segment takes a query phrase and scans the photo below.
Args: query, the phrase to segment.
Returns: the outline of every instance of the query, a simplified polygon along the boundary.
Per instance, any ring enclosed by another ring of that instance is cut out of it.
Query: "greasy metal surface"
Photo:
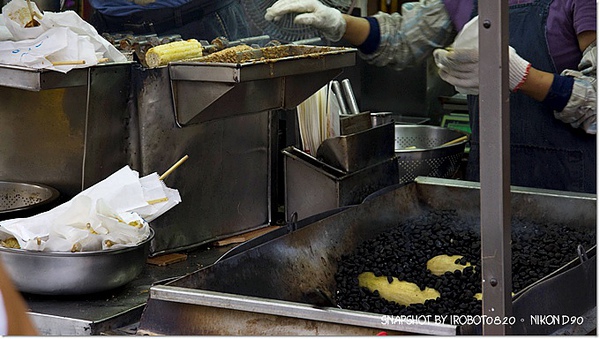
[[[83,86],[87,84],[87,69],[75,69],[65,74],[60,72],[44,70],[38,70],[26,67],[7,65],[0,65],[0,86],[3,86],[33,91],[38,91],[48,89],[52,89],[77,86]]]
[[[144,69],[140,67],[133,69],[135,108],[129,123],[130,130],[137,135],[130,137],[130,149],[138,150],[132,156],[130,163],[143,174],[155,172],[162,173],[186,153],[190,158],[164,181],[167,185],[178,189],[183,202],[150,224],[157,233],[150,250],[154,254],[191,247],[266,226],[271,222],[271,175],[273,154],[275,148],[272,144],[277,136],[276,116],[268,111],[246,114],[183,127],[177,126],[168,89],[169,77],[168,68]],[[205,93],[199,91],[187,99],[191,104]]]
[[[346,173],[322,162],[293,147],[288,147],[282,151],[284,156],[285,213],[287,222],[295,218],[301,219],[335,208],[359,203],[368,195],[382,188],[398,183],[398,168],[396,160],[393,156],[350,173]]]
[[[597,257],[594,249],[587,260],[581,262],[577,259],[572,263],[561,273],[539,282],[534,288],[530,288],[516,296],[514,302],[514,316],[518,319],[525,319],[525,321],[516,323],[515,332],[527,334],[545,334],[552,333],[567,325],[583,325],[583,319],[577,319],[583,315],[580,310],[594,310],[595,318],[596,300],[596,277]],[[533,314],[529,313],[529,305],[538,305],[539,313]],[[569,290],[569,294],[554,293],[561,290]],[[587,331],[579,334],[588,334]],[[554,320],[559,316],[559,321]],[[543,315],[550,315],[549,318]],[[556,310],[561,310],[557,314]]]
[[[400,221],[430,210],[455,209],[465,221],[479,216],[479,187],[474,183],[432,178],[420,178],[417,182],[408,184],[373,195],[364,202],[247,251],[223,260],[214,265],[179,279],[166,285],[183,289],[187,298],[200,295],[205,291],[229,294],[231,301],[214,308],[235,309],[251,296],[266,304],[288,301],[309,305],[317,312],[332,307],[328,297],[336,291],[334,277],[340,257],[351,252],[363,241],[397,225]],[[572,226],[595,230],[596,214],[596,197],[588,194],[571,194],[553,191],[529,191],[514,187],[512,194],[512,212],[514,216],[539,223],[566,222]],[[152,329],[163,315],[160,309],[153,309],[153,304],[149,303],[140,322],[140,329]],[[192,305],[179,296],[182,289],[172,295],[163,289],[160,298],[186,308]],[[426,327],[437,329],[441,333],[446,333],[446,325],[433,323]],[[571,286],[567,289],[552,292],[569,295],[571,289],[583,288],[587,281],[581,286]],[[528,304],[527,313],[536,314],[540,305]],[[394,330],[407,331],[406,326],[394,324]],[[372,315],[354,311],[353,316]],[[159,334],[177,334],[177,329],[169,329],[176,332],[165,332]],[[203,298],[193,298],[193,302],[202,303]],[[420,329],[410,328],[415,333],[421,333]],[[556,309],[554,314],[561,314],[562,309]],[[338,322],[345,323],[343,316]],[[580,310],[582,315],[588,310]]]
[[[366,130],[351,134],[328,138],[322,142],[317,151],[317,158],[327,164],[347,172],[352,172],[366,168],[394,156],[394,124],[390,123],[385,125],[373,127]]]
[[[2,138],[0,145],[0,178],[9,181],[42,183],[56,188],[62,195],[73,196],[82,190],[100,181],[127,164],[126,129],[128,115],[127,104],[129,94],[130,74],[128,63],[110,66],[94,67],[84,70],[85,82],[77,82],[75,88],[71,82],[63,88],[45,89],[37,91],[26,90],[12,87],[0,87],[0,134]],[[17,76],[23,75],[20,71]]]
[[[295,107],[340,73],[341,69],[355,64],[355,49],[311,46],[279,46],[289,48],[292,52],[292,56],[265,60],[257,60],[240,63],[206,63],[189,61],[171,63],[169,67],[173,105],[177,123],[181,125],[189,125],[226,117],[280,108],[290,109]]]
[[[49,296],[30,294],[23,294],[29,308],[29,314],[34,322],[36,327],[41,335],[97,335],[138,322],[145,304],[148,299],[150,286],[159,282],[173,279],[195,271],[200,268],[214,263],[223,255],[233,249],[235,245],[213,248],[205,247],[187,254],[187,260],[165,266],[158,266],[147,264],[143,265],[143,270],[133,281],[121,287],[104,292],[79,296]]]
[[[385,322],[380,315],[370,314],[284,301],[267,301],[261,298],[246,297],[241,301],[239,296],[216,292],[204,291],[189,293],[187,289],[168,286],[154,286],[151,291],[151,297],[141,322],[146,324],[145,318],[161,317],[162,321],[142,326],[137,334],[159,334],[168,333],[180,335],[312,335],[376,335],[383,331],[389,335],[407,333],[398,331],[398,327]],[[403,329],[410,333],[418,330],[424,334],[438,334],[453,335],[457,333],[455,327],[449,325],[445,326],[413,323],[405,325]]]
[[[18,290],[27,293],[47,295],[78,295],[96,293],[117,288],[133,280],[142,270],[149,253],[150,242],[155,234],[151,231],[150,236],[138,245],[120,249],[83,252],[56,252],[34,251],[0,247],[0,259]]]

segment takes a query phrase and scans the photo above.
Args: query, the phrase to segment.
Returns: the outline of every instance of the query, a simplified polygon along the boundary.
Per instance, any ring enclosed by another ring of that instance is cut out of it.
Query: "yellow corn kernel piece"
[[[152,47],[146,53],[145,57],[148,67],[153,68],[166,65],[170,62],[202,57],[202,46],[195,38],[183,41],[176,41]]]
[[[386,276],[377,277],[371,272],[364,272],[358,275],[359,286],[364,287],[373,292],[376,290],[379,292],[379,296],[389,301],[392,301],[402,305],[408,306],[412,304],[422,304],[427,300],[432,299],[436,299],[440,297],[440,293],[436,290],[432,288],[426,287],[425,290],[421,290],[417,284],[405,281],[401,281],[394,277],[390,284]]]
[[[471,264],[467,262],[466,265],[456,264],[456,260],[462,259],[462,256],[458,255],[439,255],[432,258],[427,261],[427,267],[431,272],[433,274],[439,276],[443,275],[446,272],[453,272],[456,270],[462,271],[465,268],[471,266]]]
[[[13,237],[3,240],[0,240],[0,246],[6,247],[9,248],[20,249],[20,246],[17,239]]]

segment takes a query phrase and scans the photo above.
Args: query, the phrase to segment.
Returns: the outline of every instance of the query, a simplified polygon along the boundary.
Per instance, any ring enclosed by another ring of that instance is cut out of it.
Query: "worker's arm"
[[[277,21],[291,13],[295,14],[294,23],[300,25],[308,25],[318,29],[325,38],[331,41],[337,41],[343,38],[359,49],[359,55],[369,63],[379,66],[388,66],[399,69],[417,65],[431,55],[432,51],[436,48],[444,47],[451,42],[455,34],[453,25],[442,0],[422,0],[404,3],[401,7],[401,12],[391,14],[380,12],[373,16],[367,17],[358,17],[342,14],[339,10],[326,6],[317,0],[279,0],[266,10],[265,19],[269,21]]]
[[[2,302],[0,305],[4,310],[4,312],[0,312],[0,314],[5,313],[6,318],[0,321],[2,323],[7,325],[7,329],[4,329],[6,333],[1,333],[8,335],[22,335],[33,336],[38,334],[32,322],[27,313],[27,308],[25,302],[19,292],[18,292],[7,274],[0,263],[0,289]]]
[[[575,127],[584,129],[587,133],[596,134],[597,130],[596,116],[597,112],[596,64],[597,60],[596,31],[585,31],[578,35],[579,45],[584,54],[577,70],[565,70],[559,75],[541,71],[532,67],[518,90],[538,101],[543,102],[554,110],[556,118]]]

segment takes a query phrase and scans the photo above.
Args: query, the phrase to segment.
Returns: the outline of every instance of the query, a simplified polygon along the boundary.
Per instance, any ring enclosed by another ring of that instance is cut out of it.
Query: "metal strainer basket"
[[[59,193],[56,189],[42,184],[27,183],[0,181],[0,219],[7,219],[9,215],[15,213],[37,208],[48,204],[58,199]]]
[[[395,125],[395,155],[397,159],[399,167],[399,177],[400,183],[412,182],[417,176],[422,176],[446,178],[451,178],[456,174],[459,168],[465,152],[465,146],[468,140],[464,140],[451,145],[443,146],[441,145],[469,134],[463,132],[442,127],[423,125]]]

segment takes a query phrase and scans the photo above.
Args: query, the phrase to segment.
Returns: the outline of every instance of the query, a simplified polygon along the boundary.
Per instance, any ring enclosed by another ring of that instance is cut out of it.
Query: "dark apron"
[[[134,13],[130,15],[121,17],[104,15],[98,11],[94,11],[89,22],[96,28],[99,33],[123,33],[130,32],[136,35],[155,34],[160,36],[178,34],[184,39],[211,40],[218,37],[225,37],[232,40],[248,37],[249,33],[248,26],[243,10],[239,1],[235,0],[191,0],[187,3],[175,8],[152,9]]]
[[[511,185],[566,191],[596,193],[596,136],[587,134],[583,130],[574,128],[554,118],[553,110],[521,93],[510,93]],[[545,34],[545,27],[551,0],[536,0],[532,3],[515,5],[509,8],[509,44],[517,50],[520,56],[531,63],[534,68],[551,73],[558,73],[549,54]],[[478,96],[468,96],[472,133],[471,149],[467,169],[467,180],[479,181],[479,148],[479,111]]]

